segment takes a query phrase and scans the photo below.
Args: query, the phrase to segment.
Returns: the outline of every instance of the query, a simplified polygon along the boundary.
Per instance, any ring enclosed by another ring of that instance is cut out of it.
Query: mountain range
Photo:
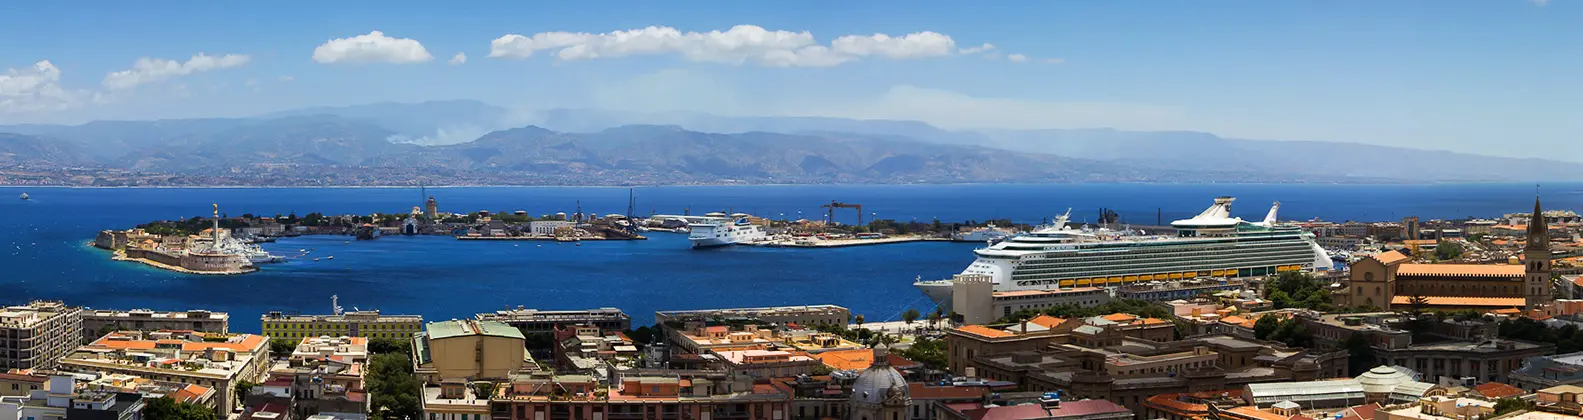
[[[96,182],[119,184],[406,185],[416,180],[433,184],[592,184],[1056,182],[1384,182],[1569,181],[1583,178],[1583,164],[1535,159],[1517,159],[1346,143],[1229,139],[1198,132],[1136,132],[1101,129],[1051,130],[944,130],[922,122],[806,117],[729,117],[690,113],[644,113],[563,109],[517,112],[471,100],[406,104],[391,103],[291,110],[250,118],[190,119],[146,121],[96,121],[80,125],[0,125],[0,167],[24,167],[34,172],[51,168],[97,168],[122,174],[128,179]],[[0,173],[0,182],[14,182]]]

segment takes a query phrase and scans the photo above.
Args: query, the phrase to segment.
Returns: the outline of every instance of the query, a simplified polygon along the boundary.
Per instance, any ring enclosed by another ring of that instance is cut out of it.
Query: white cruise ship
[[[725,246],[743,243],[763,241],[769,237],[762,227],[749,223],[749,214],[737,213],[728,217],[723,213],[710,213],[701,218],[690,218],[688,226],[690,230],[689,238],[693,248],[701,248]]]
[[[960,274],[989,275],[997,292],[1083,287],[1113,287],[1135,282],[1203,277],[1237,278],[1270,275],[1290,271],[1331,269],[1331,260],[1310,234],[1295,227],[1277,226],[1274,222],[1280,203],[1275,204],[1262,222],[1249,222],[1231,216],[1232,197],[1218,197],[1210,207],[1193,218],[1171,222],[1178,232],[1176,236],[1148,236],[1070,228],[1064,215],[1053,224],[974,251],[978,258]],[[920,281],[914,284],[939,305],[947,305],[951,296],[951,280]]]

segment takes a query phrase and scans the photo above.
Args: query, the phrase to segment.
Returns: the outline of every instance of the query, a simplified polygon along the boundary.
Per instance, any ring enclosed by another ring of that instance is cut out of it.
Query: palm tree
[[[901,314],[902,317],[905,323],[909,325],[916,320],[922,316],[916,309],[909,308]]]
[[[863,323],[864,323],[865,319],[864,315],[860,314],[854,316],[854,322],[857,324],[859,328],[861,328]]]
[[[927,318],[932,328],[937,328],[940,321],[941,321],[942,317],[941,311],[937,309],[937,310],[930,313]]]

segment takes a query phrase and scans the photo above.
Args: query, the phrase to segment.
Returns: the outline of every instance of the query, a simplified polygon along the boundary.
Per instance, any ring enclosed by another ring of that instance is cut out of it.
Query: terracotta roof
[[[1507,384],[1496,382],[1488,382],[1483,384],[1473,387],[1473,391],[1487,398],[1496,399],[1514,397],[1528,394],[1519,388]]]
[[[1288,417],[1265,411],[1249,406],[1238,406],[1225,411],[1229,413],[1233,414],[1237,417],[1261,420],[1288,420]]]
[[[210,392],[210,388],[197,385],[189,384],[172,394],[172,399],[178,402],[197,402],[200,397]]]
[[[48,378],[44,376],[19,374],[7,373],[0,373],[0,380],[4,380],[25,382],[42,383],[46,382]]]
[[[1374,420],[1376,411],[1382,407],[1377,403],[1371,403],[1352,407],[1342,411],[1349,413],[1343,417],[1343,420],[1351,419],[1364,420]]]
[[[1067,320],[1047,315],[1041,315],[1027,321],[1030,323],[1047,328],[1054,328]]]
[[[914,399],[955,399],[968,400],[982,398],[985,392],[989,388],[985,387],[930,386],[922,383],[908,383],[909,396]]]
[[[192,352],[209,350],[210,349],[227,349],[232,351],[241,353],[250,352],[262,346],[267,345],[267,341],[266,337],[259,335],[247,335],[239,342],[233,342],[220,343],[212,342],[184,342],[182,345],[182,350]]]
[[[982,325],[965,325],[954,329],[958,331],[969,334],[987,338],[996,338],[1011,337],[1016,334],[1000,330],[989,328]]]
[[[1137,319],[1137,317],[1133,315],[1124,313],[1115,313],[1107,315],[1100,317],[1103,319],[1115,322],[1128,322]]]
[[[868,368],[873,363],[873,351],[869,349],[865,349],[838,350],[822,352],[814,355],[819,361],[833,369],[838,370],[860,370]]]
[[[1521,277],[1525,275],[1525,267],[1521,265],[1499,264],[1403,264],[1398,268],[1397,276],[1431,276],[1454,277]]]
[[[1464,297],[1442,296],[1424,296],[1425,305],[1432,306],[1479,307],[1525,307],[1525,299],[1520,297]],[[1391,305],[1411,305],[1412,296],[1397,295],[1392,298]]]
[[[1196,418],[1207,413],[1209,407],[1205,404],[1197,404],[1181,401],[1178,398],[1183,394],[1172,393],[1170,394],[1160,394],[1149,397],[1145,402],[1146,406],[1152,407],[1182,417],[1191,417]]]
[[[1135,324],[1147,325],[1158,324],[1164,324],[1169,322],[1156,318],[1145,318],[1136,322]]]
[[[1224,318],[1220,319],[1220,323],[1221,322],[1234,325],[1238,325],[1243,323],[1248,320],[1244,318],[1236,315],[1232,315]]]
[[[1397,251],[1391,250],[1393,251],[1384,252],[1370,257],[1386,265],[1390,265],[1402,262],[1410,259],[1407,256]]]

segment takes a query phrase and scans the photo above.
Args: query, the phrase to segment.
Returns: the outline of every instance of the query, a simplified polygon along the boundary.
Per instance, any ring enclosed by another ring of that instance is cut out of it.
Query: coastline
[[[150,260],[141,258],[133,258],[127,257],[124,250],[111,250],[111,260],[115,261],[132,262],[138,262],[153,267],[169,271],[186,274],[222,276],[247,274],[259,271],[256,266],[250,265],[240,270],[214,271],[201,271],[193,270],[177,266],[173,266]]]

